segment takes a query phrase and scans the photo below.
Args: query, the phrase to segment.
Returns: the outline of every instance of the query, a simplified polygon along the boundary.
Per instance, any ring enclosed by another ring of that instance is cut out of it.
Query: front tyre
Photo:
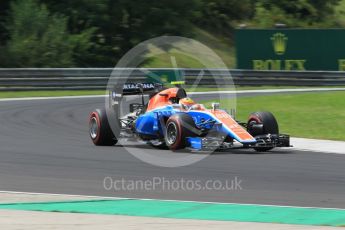
[[[256,112],[251,114],[248,120],[247,127],[248,132],[254,136],[270,134],[279,134],[279,129],[277,121],[273,114],[269,112]],[[261,152],[268,151],[274,148],[272,147],[256,147],[255,150]]]
[[[166,123],[165,136],[165,142],[169,149],[173,150],[177,150],[185,148],[187,144],[186,138],[188,137],[192,137],[197,135],[198,130],[195,125],[193,118],[191,117],[187,114],[184,114],[180,113],[182,114],[177,114],[173,115],[168,119]]]
[[[111,146],[116,144],[117,140],[114,135],[108,122],[106,111],[105,109],[97,109],[91,113],[89,117],[89,134],[91,139],[95,145],[100,146]]]

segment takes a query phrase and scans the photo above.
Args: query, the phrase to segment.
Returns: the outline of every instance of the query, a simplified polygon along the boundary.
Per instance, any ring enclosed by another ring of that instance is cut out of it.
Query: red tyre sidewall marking
[[[251,115],[248,120],[248,124],[252,121],[256,121],[258,125],[259,124],[263,124],[259,117],[258,117],[255,115]]]
[[[174,118],[170,121],[174,121],[176,125],[177,131],[179,135],[177,135],[177,138],[174,144],[170,146],[174,149],[177,149],[177,146],[175,146],[181,144],[182,135],[181,132],[182,130],[181,125],[179,121],[179,119]]]
[[[94,116],[96,119],[98,128],[97,129],[97,135],[95,139],[92,140],[97,143],[99,141],[100,137],[101,121],[99,117],[99,116],[98,112],[92,112],[90,115],[90,123],[91,121],[91,120]]]
[[[178,139],[177,139],[179,144],[181,145],[182,141],[182,129],[181,124],[179,119],[175,119],[178,127],[178,132],[179,136],[178,134]]]
[[[252,115],[251,115],[248,120],[248,123],[253,120],[257,122],[258,124],[262,124],[262,120],[261,122],[260,118],[256,117],[258,116]]]

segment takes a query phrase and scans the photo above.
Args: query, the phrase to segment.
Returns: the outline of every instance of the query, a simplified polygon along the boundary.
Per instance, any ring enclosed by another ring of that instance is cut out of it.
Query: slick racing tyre
[[[89,119],[89,134],[94,144],[98,146],[111,146],[116,144],[117,140],[114,135],[109,125],[105,109],[97,109],[91,113]]]
[[[173,150],[177,150],[185,148],[187,144],[186,139],[186,137],[191,137],[196,136],[196,133],[197,129],[194,122],[193,118],[186,114],[180,113],[182,114],[177,114],[173,115],[168,119],[166,123],[165,135],[165,142],[169,149]]]
[[[248,132],[255,137],[255,136],[269,134],[279,134],[279,129],[277,121],[272,113],[268,112],[255,112],[250,115],[248,120],[247,127]],[[274,147],[256,147],[258,148],[253,148],[257,151],[262,152],[271,150]],[[260,129],[253,129],[255,128],[253,127],[259,125],[263,125],[258,127],[260,127]]]

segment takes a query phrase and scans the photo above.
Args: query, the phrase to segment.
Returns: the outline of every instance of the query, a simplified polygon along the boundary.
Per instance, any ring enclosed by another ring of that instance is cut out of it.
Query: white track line
[[[292,137],[290,141],[296,150],[307,151],[317,152],[324,153],[341,154],[345,154],[345,142],[343,141],[320,140],[315,139],[297,138]]]
[[[301,89],[271,89],[253,90],[223,91],[200,92],[186,92],[190,95],[203,95],[207,94],[209,95],[220,94],[237,94],[258,93],[278,93],[299,92],[312,92],[333,91],[345,91],[345,88],[303,88]],[[67,96],[45,97],[35,97],[13,98],[6,98],[0,99],[0,102],[5,101],[3,102],[14,101],[24,101],[33,100],[64,99],[72,99],[93,98],[104,97],[107,95],[87,95],[83,96]]]
[[[53,99],[54,100],[59,99],[57,100],[70,99],[74,99],[91,98],[101,98],[107,96],[105,95],[87,95],[83,96],[65,96],[47,97],[33,97],[15,98],[6,98],[0,99],[0,102],[20,101],[24,101],[41,100],[49,100]]]
[[[201,201],[181,200],[159,199],[142,198],[124,197],[110,197],[106,196],[84,195],[67,194],[51,193],[28,192],[12,191],[0,190],[0,195],[2,194],[1,193],[29,195],[42,195],[57,196],[76,197],[95,198],[106,199],[123,200],[127,200],[129,199],[134,200],[155,201],[179,202],[188,203],[193,203],[214,204],[222,204],[239,205],[250,206],[271,207],[296,208],[320,209],[327,210],[336,210],[345,211],[345,209],[337,208],[332,208],[305,206],[300,206],[278,205],[271,205],[261,204],[241,203],[237,203],[215,202]]]
[[[195,95],[210,94],[237,94],[256,93],[279,93],[298,92],[311,92],[330,91],[345,91],[345,88],[302,88],[300,89],[270,89],[250,90],[241,90],[227,91],[223,91],[203,92],[194,92],[188,93],[187,91],[187,94]]]

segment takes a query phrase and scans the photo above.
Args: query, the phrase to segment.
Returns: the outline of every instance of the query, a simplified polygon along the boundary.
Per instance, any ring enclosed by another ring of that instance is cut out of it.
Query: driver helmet
[[[185,109],[189,109],[190,108],[194,105],[196,104],[191,98],[187,97],[185,98],[183,98],[179,100],[179,104],[183,106]]]

